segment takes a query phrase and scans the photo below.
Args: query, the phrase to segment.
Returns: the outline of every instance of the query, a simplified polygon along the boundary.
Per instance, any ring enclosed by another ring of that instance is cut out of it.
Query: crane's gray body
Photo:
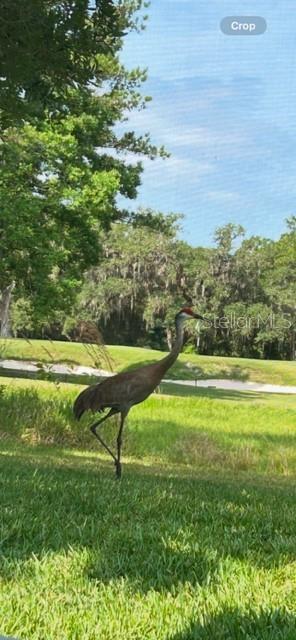
[[[107,408],[113,408],[120,412],[127,412],[132,406],[145,400],[155,389],[159,384],[167,368],[164,369],[163,360],[157,363],[153,363],[129,372],[123,372],[109,378],[98,384],[92,385],[83,391],[75,401],[74,410],[75,415],[79,419],[86,410],[90,410],[93,412],[101,411]]]

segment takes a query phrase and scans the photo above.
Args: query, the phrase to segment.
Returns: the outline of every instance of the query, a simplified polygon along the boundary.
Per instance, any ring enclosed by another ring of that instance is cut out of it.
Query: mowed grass
[[[162,468],[127,464],[124,479],[119,483],[113,479],[108,465],[98,464],[95,457],[54,450],[7,449],[1,463],[2,529],[2,554],[0,608],[0,624],[3,632],[29,640],[54,639],[154,640],[223,639],[294,640],[296,628],[295,518],[296,514],[294,485],[290,480],[273,481],[236,474],[228,477],[221,468],[219,473],[197,472],[193,475],[184,475]]]
[[[130,412],[125,433],[123,479],[115,481],[113,466],[89,432],[90,415],[77,424],[72,417],[72,401],[82,387],[3,378],[0,402],[0,489],[1,510],[0,632],[27,640],[123,640],[296,640],[296,535],[295,448],[296,396],[286,397],[198,390],[188,397],[154,395]],[[110,443],[115,440],[116,421],[103,432]]]
[[[194,394],[186,397],[165,395],[156,393],[143,403],[135,406],[129,414],[125,428],[125,454],[128,458],[145,460],[154,463],[169,463],[219,467],[223,464],[223,469],[255,469],[261,472],[279,472],[290,474],[296,471],[295,429],[296,425],[296,395],[261,394],[201,389],[189,389]],[[85,414],[79,423],[74,418],[72,408],[75,397],[83,387],[79,385],[56,384],[48,382],[0,378],[1,399],[0,404],[0,429],[4,438],[16,437],[25,443],[57,444],[66,446],[83,447],[98,450],[97,442],[89,431],[89,425],[96,419],[90,414]],[[106,440],[111,444],[115,441],[118,420],[116,416],[101,428]],[[175,385],[164,385],[160,388],[169,391]]]
[[[99,355],[94,348],[90,351],[85,344],[77,343],[42,340],[2,339],[0,343],[0,352],[2,357],[29,360],[36,360],[42,362],[64,362],[74,365],[81,365],[94,366],[99,364],[103,368],[107,369],[111,367],[115,371],[134,368],[157,360],[164,357],[165,353],[155,350],[135,347],[117,346],[108,345],[107,350],[100,363],[95,361],[97,356],[99,361]],[[284,385],[296,385],[296,362],[272,361],[242,358],[233,358],[213,356],[204,356],[183,353],[168,374],[171,379],[189,379],[226,378]]]

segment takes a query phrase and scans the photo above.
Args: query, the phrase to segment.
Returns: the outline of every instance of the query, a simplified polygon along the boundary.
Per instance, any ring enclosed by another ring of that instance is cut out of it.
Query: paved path
[[[296,393],[296,386],[288,386],[267,384],[263,383],[249,382],[250,381],[245,382],[236,380],[226,379],[208,379],[206,380],[187,381],[181,380],[164,380],[167,382],[199,388],[213,388],[237,391],[251,391],[269,393],[292,394]]]
[[[6,375],[8,371],[16,371],[37,374],[40,370],[40,368],[46,372],[51,373],[55,373],[59,375],[80,376],[84,375],[104,378],[115,375],[105,370],[84,366],[70,366],[66,364],[55,364],[43,363],[41,367],[38,363],[31,361],[0,359],[0,375],[1,373],[1,368],[6,369]],[[290,386],[276,385],[227,379],[186,380],[175,380],[165,379],[164,382],[189,386],[196,388],[213,388],[238,391],[251,391],[269,393],[292,394],[296,393],[296,386]]]
[[[113,375],[113,374],[102,369],[97,369],[92,367],[82,366],[72,366],[64,364],[39,363],[32,361],[28,361],[8,359],[0,359],[0,371],[1,373],[1,368],[7,370],[32,373],[36,374],[42,370],[47,373],[54,373],[62,375],[77,375],[79,376],[84,375],[100,377],[108,377]]]

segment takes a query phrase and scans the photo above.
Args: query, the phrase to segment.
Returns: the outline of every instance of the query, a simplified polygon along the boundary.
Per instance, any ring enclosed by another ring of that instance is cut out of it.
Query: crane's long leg
[[[120,458],[121,454],[122,438],[122,434],[124,423],[125,418],[128,412],[126,410],[125,412],[121,412],[121,418],[119,430],[117,440],[117,460],[115,461],[116,471],[116,476],[119,480],[121,477],[121,465]]]
[[[118,411],[117,409],[111,408],[107,415],[102,418],[101,419],[90,426],[90,429],[92,432],[97,438],[104,448],[106,449],[113,459],[116,466],[117,460],[117,459],[111,450],[98,434],[96,428],[100,425],[106,420],[113,415],[114,415],[119,412]]]

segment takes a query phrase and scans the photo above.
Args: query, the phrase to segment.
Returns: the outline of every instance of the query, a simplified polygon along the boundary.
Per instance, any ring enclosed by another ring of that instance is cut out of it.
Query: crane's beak
[[[197,319],[204,321],[204,322],[208,323],[209,326],[212,326],[212,321],[210,319],[206,318],[205,317],[200,315],[201,314],[194,313],[194,318]]]

